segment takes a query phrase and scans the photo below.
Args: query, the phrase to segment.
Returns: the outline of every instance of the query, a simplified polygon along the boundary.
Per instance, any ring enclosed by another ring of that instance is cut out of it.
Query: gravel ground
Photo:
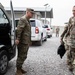
[[[38,46],[32,45],[29,49],[27,58],[23,65],[23,69],[27,71],[28,72],[24,75],[74,75],[68,71],[68,66],[66,64],[66,53],[62,59],[58,56],[60,55],[57,55],[57,49],[60,44],[60,38],[59,37],[55,37],[55,36],[54,34],[51,38],[47,38],[49,39],[45,42],[44,41],[42,46]],[[16,67],[15,68],[16,64],[16,56],[14,59],[9,62],[9,67],[7,73],[4,75],[15,75]]]

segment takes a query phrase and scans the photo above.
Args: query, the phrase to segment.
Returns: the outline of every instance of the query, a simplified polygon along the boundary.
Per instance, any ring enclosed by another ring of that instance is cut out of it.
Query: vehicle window
[[[16,26],[17,28],[18,22],[19,20],[15,20]]]
[[[8,23],[8,20],[6,16],[2,10],[0,8],[0,24],[4,23]]]
[[[48,28],[48,26],[46,25],[43,27]]]
[[[30,23],[31,27],[35,27],[35,20],[30,20]]]

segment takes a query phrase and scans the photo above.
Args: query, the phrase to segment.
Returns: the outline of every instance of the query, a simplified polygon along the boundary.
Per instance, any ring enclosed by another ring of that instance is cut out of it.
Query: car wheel
[[[6,73],[8,65],[8,59],[7,52],[4,50],[3,49],[0,53],[0,75],[4,75]]]
[[[48,39],[49,38],[52,36],[48,35]]]
[[[43,39],[42,41],[43,36],[41,36],[41,40],[39,41],[38,42],[38,46],[41,46],[42,44]]]
[[[46,36],[44,41],[47,41],[47,37]]]
[[[42,44],[42,39],[40,40],[38,45],[41,46]]]
[[[49,36],[52,37],[52,35]]]

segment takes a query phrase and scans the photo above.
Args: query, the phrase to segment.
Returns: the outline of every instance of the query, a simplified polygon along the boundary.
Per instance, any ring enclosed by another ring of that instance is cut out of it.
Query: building
[[[52,8],[47,8],[47,10],[44,9],[46,8],[40,7],[32,7],[34,10],[36,14],[35,14],[33,18],[42,19],[40,18],[45,18],[45,11],[46,13],[46,18],[51,18],[49,19],[53,18],[53,12]],[[26,7],[16,7],[12,8],[14,9],[15,18],[19,18],[23,16],[24,15],[26,11]],[[10,18],[11,18],[11,12],[9,7],[5,7],[6,10]]]

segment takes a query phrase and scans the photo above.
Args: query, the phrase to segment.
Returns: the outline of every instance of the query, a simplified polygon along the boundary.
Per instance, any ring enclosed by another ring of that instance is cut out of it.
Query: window
[[[48,28],[48,25],[44,25],[45,28]]]
[[[15,20],[16,26],[17,27],[19,20]]]
[[[4,12],[0,9],[0,24],[7,23],[8,23],[8,20]]]
[[[31,27],[35,27],[35,20],[30,20],[30,23]]]

